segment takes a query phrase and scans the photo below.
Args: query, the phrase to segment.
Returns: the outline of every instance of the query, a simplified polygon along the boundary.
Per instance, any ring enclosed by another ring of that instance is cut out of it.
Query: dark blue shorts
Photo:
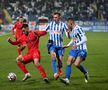
[[[63,56],[64,54],[64,49],[63,51],[62,47],[60,47],[53,45],[49,45],[47,44],[48,53],[49,52],[53,51],[59,56]]]
[[[87,51],[85,50],[71,50],[69,54],[69,56],[73,57],[75,60],[77,57],[81,57],[83,61],[84,59],[85,61],[85,59],[87,56]]]

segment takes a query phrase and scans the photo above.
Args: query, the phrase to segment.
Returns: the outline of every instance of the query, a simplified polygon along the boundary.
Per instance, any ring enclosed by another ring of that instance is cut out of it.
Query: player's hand
[[[72,49],[76,49],[77,47],[77,45],[73,45],[72,48]]]
[[[65,30],[67,31],[68,34],[70,31],[70,29]]]
[[[7,40],[9,43],[11,40],[10,36]]]
[[[15,38],[15,35],[12,36]]]
[[[68,47],[69,46],[65,45],[62,47],[64,49]]]
[[[77,41],[77,38],[75,38],[71,39],[75,42]]]

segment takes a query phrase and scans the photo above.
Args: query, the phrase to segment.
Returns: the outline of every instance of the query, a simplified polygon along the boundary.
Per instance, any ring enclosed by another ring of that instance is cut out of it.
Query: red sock
[[[44,78],[46,78],[47,77],[44,69],[41,65],[37,67],[38,70],[43,77]]]
[[[16,62],[19,67],[25,74],[29,72],[27,70],[24,63],[20,62]]]
[[[21,49],[19,47],[17,48],[18,54],[19,56],[21,53]]]

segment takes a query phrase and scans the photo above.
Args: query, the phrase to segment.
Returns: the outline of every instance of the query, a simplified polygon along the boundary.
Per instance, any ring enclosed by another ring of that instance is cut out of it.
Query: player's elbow
[[[45,31],[41,31],[43,32],[41,36],[46,35],[48,33]]]
[[[86,36],[83,36],[83,41],[86,42],[87,40]]]
[[[44,33],[45,31],[44,35],[48,34],[47,33],[45,30]]]
[[[86,43],[87,39],[85,36],[85,41]]]

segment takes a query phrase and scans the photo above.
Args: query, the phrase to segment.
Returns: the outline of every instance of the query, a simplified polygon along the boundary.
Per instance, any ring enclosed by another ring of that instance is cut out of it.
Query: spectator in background
[[[100,12],[101,7],[105,8],[104,9],[104,11],[102,11],[102,14],[104,18],[104,20],[108,20],[108,9],[107,11],[108,5],[107,6],[108,1],[106,0],[88,0],[90,1],[85,0],[81,1],[83,0],[61,0],[63,1],[59,0],[33,0],[29,1],[25,0],[23,1],[19,0],[13,1],[15,0],[11,0],[11,2],[8,1],[8,0],[4,3],[6,3],[5,6],[8,10],[13,18],[13,16],[15,16],[14,18],[18,17],[19,15],[23,15],[23,17],[26,13],[28,16],[30,22],[33,18],[31,18],[38,14],[39,16],[43,15],[43,12],[45,16],[49,17],[50,20],[49,14],[51,14],[51,13],[56,11],[60,11],[65,13],[66,12],[63,17],[65,17],[67,14],[72,16],[71,14],[72,12],[74,16],[75,14],[75,20],[80,20],[78,15],[80,14],[81,16],[81,20],[99,20],[101,19],[99,15],[99,18],[98,15],[99,13],[96,12]],[[91,9],[93,9],[93,13],[92,14],[88,12],[88,8]]]

